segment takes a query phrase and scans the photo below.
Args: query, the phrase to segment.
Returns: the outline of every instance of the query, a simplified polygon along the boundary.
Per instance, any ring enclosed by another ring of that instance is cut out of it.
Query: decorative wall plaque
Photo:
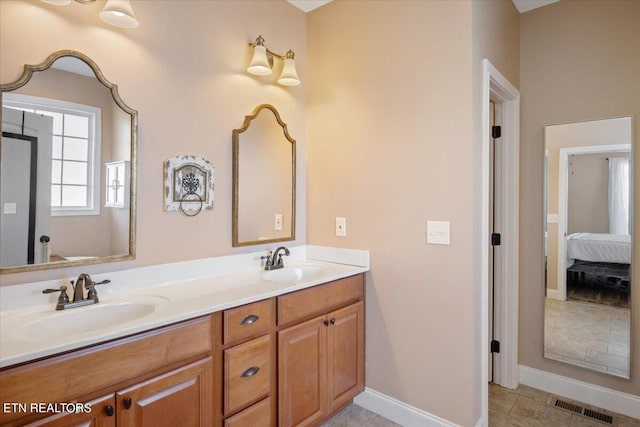
[[[214,166],[202,157],[187,155],[171,157],[164,162],[164,211],[178,211],[188,216],[194,216],[198,214],[204,209],[212,209],[214,196]]]

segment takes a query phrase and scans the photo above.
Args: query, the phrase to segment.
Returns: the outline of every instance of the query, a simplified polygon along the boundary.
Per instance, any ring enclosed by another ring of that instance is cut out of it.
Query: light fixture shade
[[[278,83],[285,86],[296,86],[300,84],[300,80],[299,80],[295,66],[295,60],[292,58],[286,58],[284,61],[283,71],[278,79]]]
[[[63,6],[67,5],[71,3],[71,0],[40,0],[43,2],[50,4],[56,5]]]
[[[99,15],[102,20],[112,25],[124,28],[136,28],[140,25],[133,11],[130,0],[108,0],[105,6]]]
[[[268,60],[266,51],[266,47],[261,45],[255,45],[254,48],[254,52],[253,57],[247,71],[253,75],[264,76],[272,74],[272,70]]]

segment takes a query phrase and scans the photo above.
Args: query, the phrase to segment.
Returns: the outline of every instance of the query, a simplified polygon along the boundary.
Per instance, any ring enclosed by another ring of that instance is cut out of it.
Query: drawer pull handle
[[[104,408],[106,415],[110,417],[114,415],[115,411],[114,412],[114,407],[111,405],[109,405]]]
[[[124,399],[123,402],[125,409],[130,409],[132,405],[132,399],[128,397]]]
[[[258,320],[259,320],[259,316],[255,315],[252,314],[244,318],[240,323],[242,325],[250,325],[254,323]]]
[[[245,377],[245,378],[254,376],[259,372],[260,368],[256,366],[254,366],[249,368],[242,373],[241,377]]]

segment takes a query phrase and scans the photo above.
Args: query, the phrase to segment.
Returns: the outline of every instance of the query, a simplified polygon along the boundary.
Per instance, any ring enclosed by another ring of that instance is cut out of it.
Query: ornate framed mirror
[[[276,108],[268,104],[263,104],[256,107],[250,115],[246,116],[242,127],[232,131],[233,151],[233,201],[232,224],[232,243],[234,247],[295,240],[296,160],[296,142],[288,133],[287,126],[282,120]]]
[[[0,200],[0,273],[12,273],[135,259],[136,202],[137,112],[125,104],[119,95],[117,86],[106,79],[98,66],[91,58],[77,51],[63,50],[53,53],[38,65],[25,65],[23,74],[14,82],[0,85],[2,96],[2,124]],[[109,166],[117,163],[124,166],[115,174]]]

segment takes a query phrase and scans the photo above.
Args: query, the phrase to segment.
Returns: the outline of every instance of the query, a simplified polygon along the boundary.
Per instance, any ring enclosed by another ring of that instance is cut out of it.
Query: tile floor
[[[617,427],[640,427],[640,421],[564,398],[561,400],[612,416],[612,423],[604,422],[553,406],[558,396],[522,385],[513,390],[490,384],[489,389],[489,427],[521,426],[562,427],[577,427],[581,426],[594,427],[612,426]]]
[[[629,374],[630,309],[578,301],[563,301],[547,298],[545,304],[545,357],[600,371],[627,378]]]
[[[320,427],[399,427],[399,425],[392,422],[355,404],[352,404],[344,409]]]
[[[562,400],[612,416],[612,423],[606,423],[563,409],[552,406],[558,396],[522,385],[514,390],[500,387],[489,383],[489,427],[521,426],[532,427],[601,427],[605,426],[620,427],[640,427],[640,421],[564,398]],[[353,403],[320,427],[401,427],[388,420]]]

